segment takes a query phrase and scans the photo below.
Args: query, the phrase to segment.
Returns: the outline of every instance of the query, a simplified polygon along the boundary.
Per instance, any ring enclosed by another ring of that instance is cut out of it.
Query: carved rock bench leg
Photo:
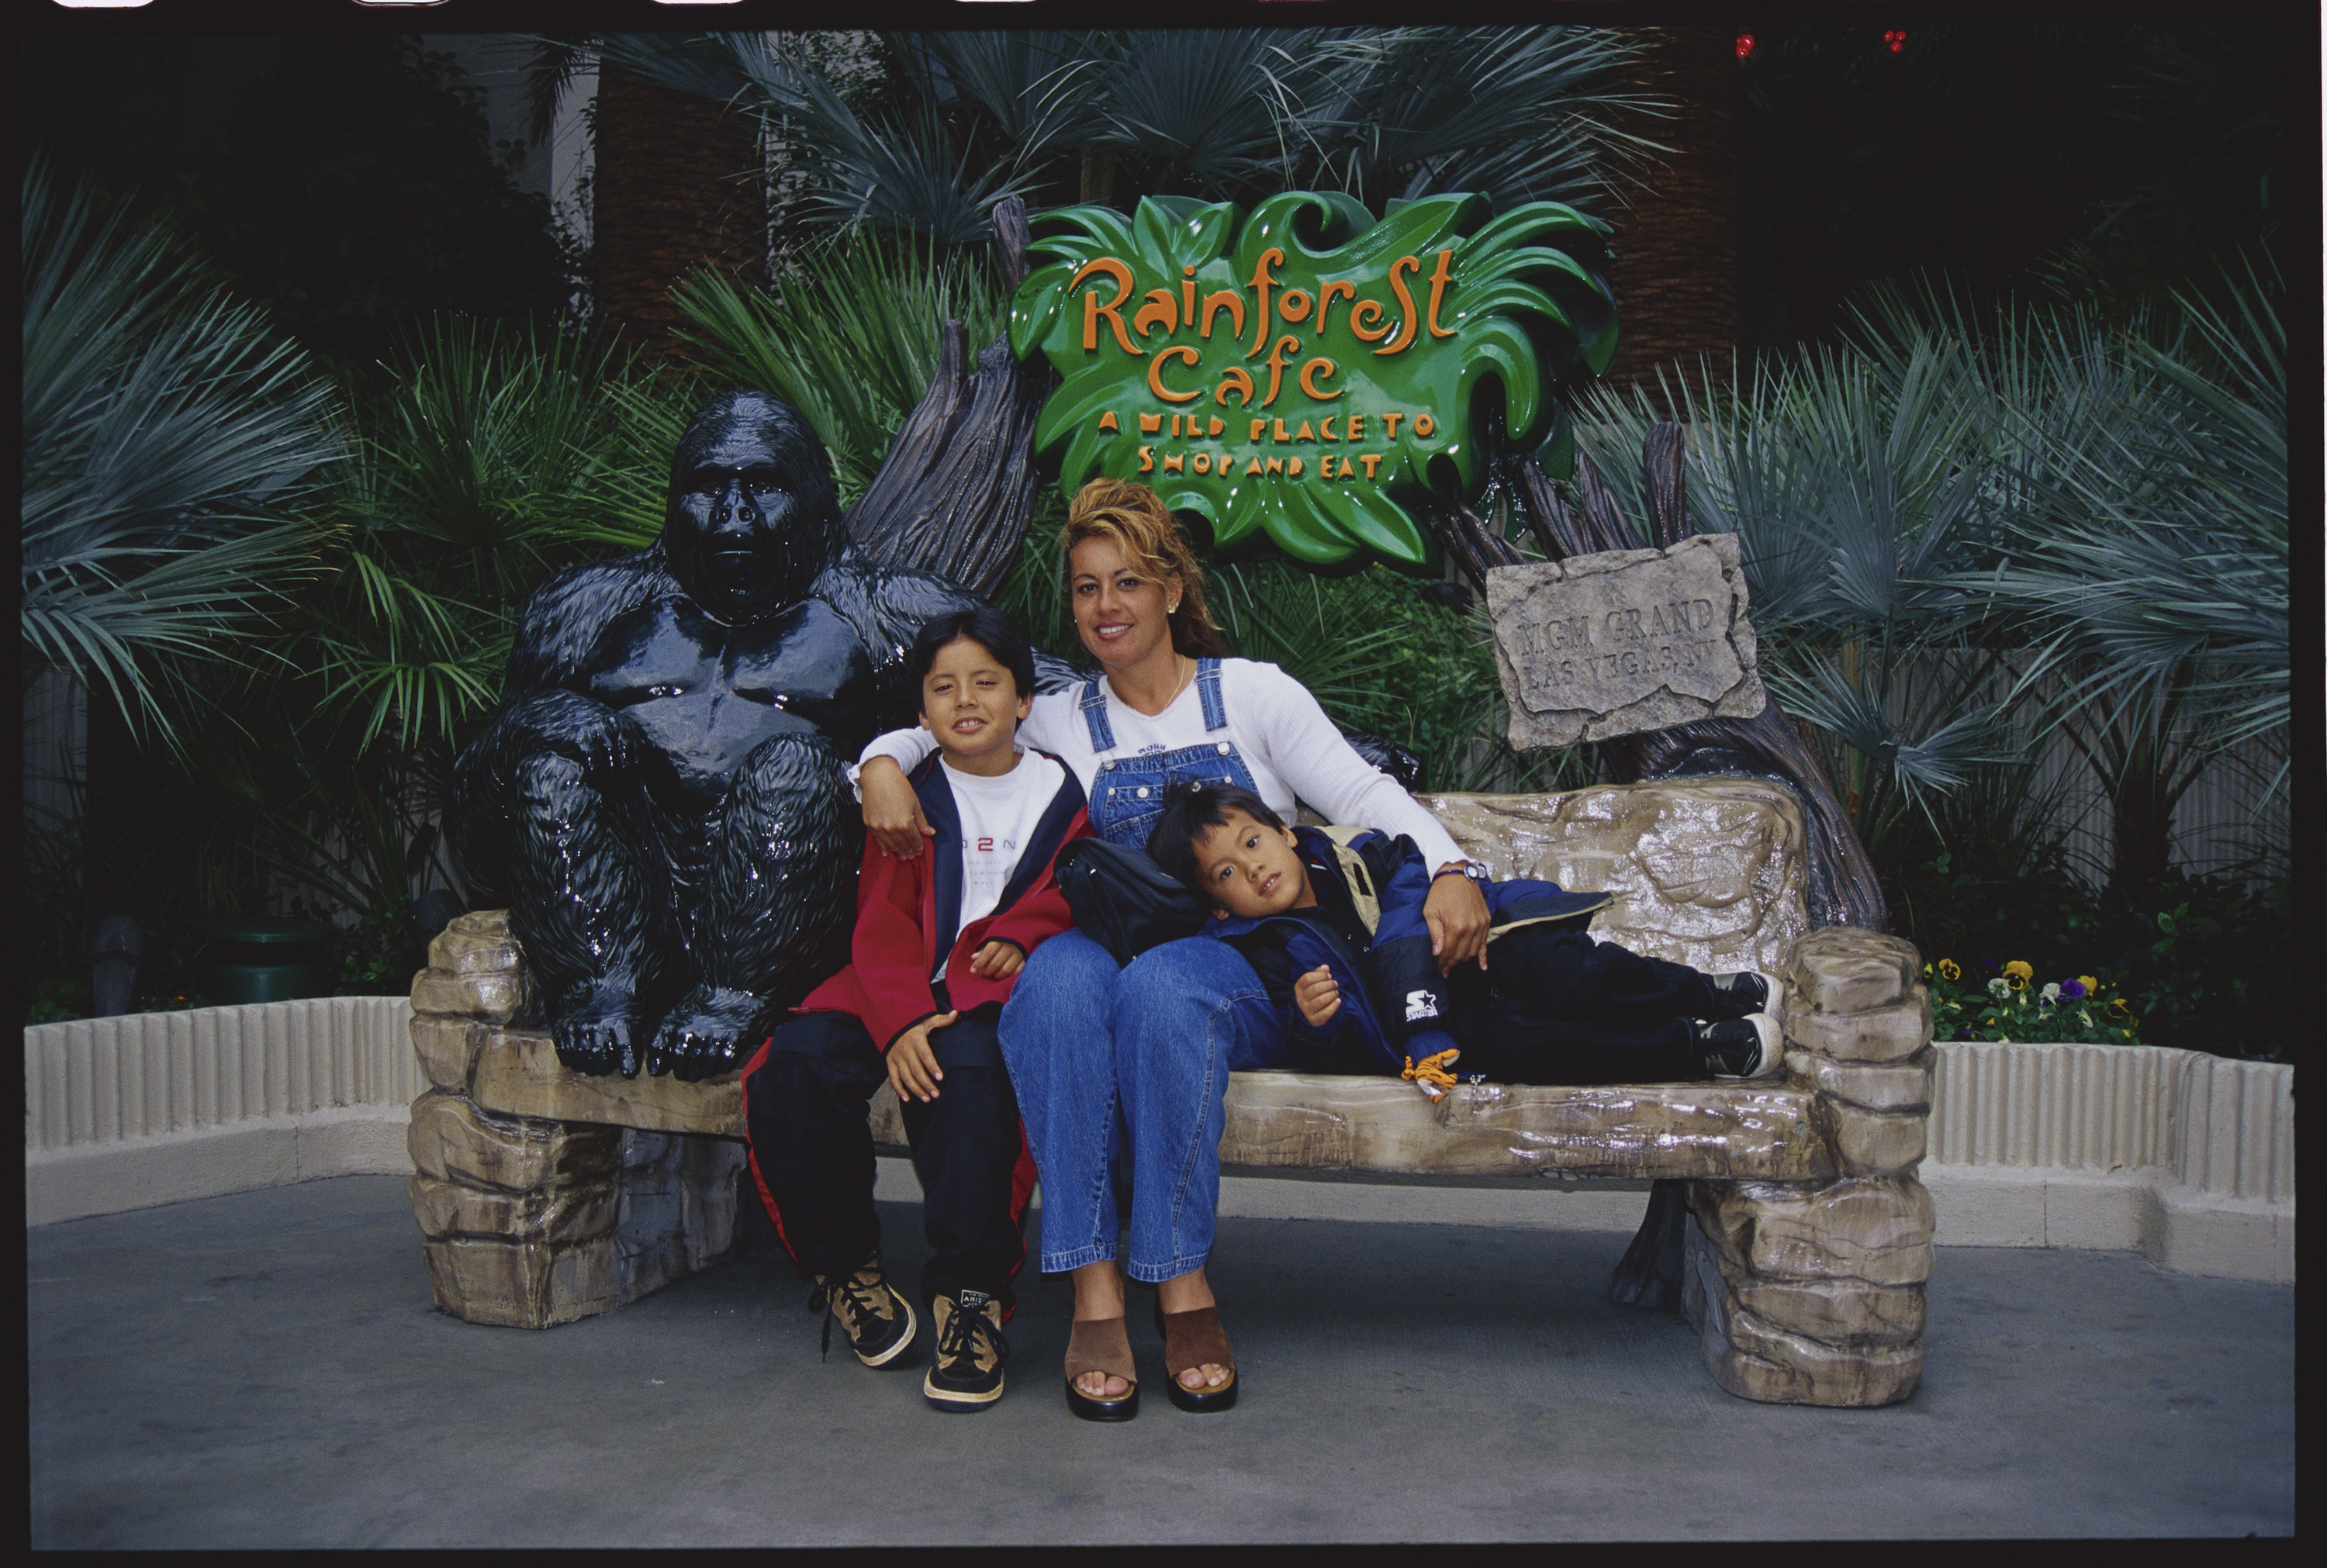
[[[743,1147],[737,1139],[502,1112],[476,1103],[472,1091],[481,1053],[509,1051],[507,1026],[527,1005],[528,980],[500,912],[460,916],[431,946],[431,966],[415,981],[412,1040],[433,1087],[413,1106],[407,1142],[416,1169],[410,1189],[437,1307],[469,1321],[539,1329],[609,1311],[707,1265],[733,1247]],[[549,1049],[541,1040],[528,1042],[531,1056]]]
[[[1815,1093],[1812,1131],[1832,1150],[1836,1179],[1815,1183],[1715,1181],[1659,1182],[1649,1216],[1611,1287],[1617,1299],[1658,1308],[1677,1302],[1701,1335],[1707,1366],[1724,1389],[1759,1401],[1871,1406],[1906,1399],[1919,1384],[1933,1221],[1930,1199],[1914,1174],[1925,1153],[1933,1060],[1928,993],[1915,982],[1920,959],[1908,943],[1846,928],[1827,928],[1804,936],[1788,959],[1787,1072]]]

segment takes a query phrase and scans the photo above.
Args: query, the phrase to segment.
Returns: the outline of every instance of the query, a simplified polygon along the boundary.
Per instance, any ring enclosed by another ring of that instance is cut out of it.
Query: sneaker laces
[[[884,1303],[889,1293],[876,1260],[849,1274],[818,1282],[808,1296],[805,1310],[824,1312],[820,1346],[820,1359],[828,1358],[830,1332],[836,1316],[841,1316],[852,1345],[857,1338],[858,1326],[867,1318],[885,1315],[876,1310]],[[840,1302],[845,1302],[849,1309],[844,1315]]]
[[[1418,1064],[1410,1058],[1401,1074],[1402,1080],[1414,1083],[1428,1099],[1435,1102],[1458,1082],[1450,1069],[1452,1064],[1460,1055],[1459,1050],[1449,1049],[1425,1057]]]
[[[1007,1356],[1006,1339],[980,1308],[972,1308],[956,1302],[949,1311],[939,1314],[944,1321],[936,1339],[935,1359],[943,1366],[968,1358],[975,1362],[975,1340],[981,1331],[994,1343],[999,1359]]]

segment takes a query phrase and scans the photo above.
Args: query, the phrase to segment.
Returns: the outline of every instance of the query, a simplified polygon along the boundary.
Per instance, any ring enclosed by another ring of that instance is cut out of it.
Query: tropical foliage
[[[993,269],[981,256],[941,250],[934,242],[869,229],[830,236],[803,248],[769,292],[748,289],[715,270],[704,269],[681,283],[672,295],[688,319],[679,331],[711,379],[772,391],[803,412],[830,451],[842,506],[852,505],[875,474],[893,436],[926,389],[939,362],[944,324],[959,320],[974,348],[991,342],[1001,332],[1007,304]]]
[[[1603,192],[1612,169],[1645,145],[1608,129],[1608,108],[1637,100],[1612,85],[1636,48],[1615,33],[1568,28],[1312,28],[1102,33],[943,32],[883,35],[878,47],[888,86],[873,99],[831,52],[803,34],[615,34],[562,47],[668,88],[713,98],[758,114],[799,156],[809,216],[822,223],[902,229],[956,246],[986,238],[992,205],[1011,194],[1039,207],[1094,199],[1129,207],[1139,195],[1182,195],[1248,203],[1287,189],[1337,189],[1378,213],[1388,200],[1478,191],[1503,210],[1537,200],[1590,208]]]
[[[313,529],[295,519],[346,453],[334,394],[294,345],[273,334],[257,309],[236,302],[155,223],[139,223],[87,186],[61,190],[45,159],[34,159],[23,182],[23,367],[20,621],[27,673],[54,664],[109,697],[130,721],[174,735],[164,693],[185,660],[235,658],[238,641],[291,587],[313,552]]]

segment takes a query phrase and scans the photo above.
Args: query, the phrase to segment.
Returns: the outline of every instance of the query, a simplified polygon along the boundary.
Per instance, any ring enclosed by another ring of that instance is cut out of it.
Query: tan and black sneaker
[[[827,1355],[833,1322],[837,1319],[855,1355],[867,1367],[883,1367],[892,1364],[911,1348],[919,1322],[910,1304],[884,1281],[878,1253],[848,1276],[819,1276],[808,1302],[808,1310],[825,1312],[821,1349]]]
[[[924,1396],[940,1410],[961,1412],[983,1410],[996,1402],[1003,1394],[1008,1344],[1001,1330],[1002,1303],[984,1293],[965,1288],[956,1296],[939,1293],[932,1303],[936,1337],[935,1354],[924,1381]]]

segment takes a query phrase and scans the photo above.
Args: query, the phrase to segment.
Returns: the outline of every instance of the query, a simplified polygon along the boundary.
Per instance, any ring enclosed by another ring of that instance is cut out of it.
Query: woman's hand
[[[996,980],[1013,977],[1020,972],[1025,961],[1024,952],[1014,942],[995,938],[981,944],[972,956],[970,966],[972,973],[984,979]]]
[[[1442,975],[1449,974],[1454,966],[1475,959],[1481,971],[1487,967],[1486,949],[1491,919],[1483,893],[1470,878],[1457,874],[1443,874],[1435,878],[1425,900],[1424,913]]]
[[[934,831],[925,820],[918,797],[898,764],[888,757],[876,757],[862,766],[857,779],[864,826],[883,853],[898,859],[913,859],[922,852],[922,839],[934,836]]]
[[[1321,964],[1316,969],[1304,974],[1295,980],[1294,989],[1294,1001],[1303,1017],[1312,1028],[1322,1028],[1340,1009],[1339,991],[1329,966]]]
[[[930,1033],[953,1023],[958,1015],[954,1011],[925,1020],[908,1030],[892,1043],[886,1054],[885,1063],[890,1084],[901,1100],[910,1097],[927,1103],[939,1096],[937,1082],[943,1078],[929,1040]]]

